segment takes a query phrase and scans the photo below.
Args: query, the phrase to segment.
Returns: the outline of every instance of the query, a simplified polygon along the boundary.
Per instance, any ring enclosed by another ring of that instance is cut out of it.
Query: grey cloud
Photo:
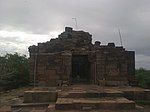
[[[27,49],[29,45],[28,44],[26,41],[19,40],[21,39],[18,37],[4,37],[0,36],[0,46],[1,50],[0,48],[0,54],[12,53],[17,52],[23,54],[27,54],[28,56],[28,49]]]
[[[43,34],[47,34],[51,31],[63,31],[65,26],[71,26],[75,28],[75,23],[73,19],[72,21],[73,16],[77,18],[79,30],[81,29],[90,32],[93,36],[93,42],[96,40],[101,40],[102,44],[106,44],[109,42],[114,42],[118,45],[120,45],[118,33],[118,28],[122,29],[121,30],[123,42],[124,47],[130,50],[136,50],[136,55],[140,55],[140,59],[143,55],[143,58],[150,55],[150,34],[149,30],[150,26],[150,0],[79,0],[38,0],[0,0],[0,16],[1,14],[0,23],[0,29],[16,29],[21,31],[28,32]],[[147,63],[144,59],[142,63]],[[139,56],[136,60],[138,63]],[[14,41],[11,38],[10,41]]]
[[[140,68],[140,67],[148,69],[150,69],[150,56],[138,55],[136,55],[136,68]]]
[[[17,52],[19,53],[28,55],[27,47],[25,45],[23,48],[19,46],[22,46],[22,44],[20,45],[10,42],[5,42],[7,43],[0,42],[0,49],[1,47],[0,52],[1,55],[8,53],[12,53]]]
[[[0,37],[0,41],[4,43],[14,43],[19,44],[17,43],[22,44],[24,43],[25,45],[26,43],[23,42],[25,41],[20,40],[19,37]]]

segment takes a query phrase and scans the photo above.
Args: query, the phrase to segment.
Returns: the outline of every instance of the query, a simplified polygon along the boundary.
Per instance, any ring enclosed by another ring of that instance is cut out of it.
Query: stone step
[[[43,109],[43,110],[47,109],[47,107],[52,103],[46,102],[44,103],[24,103],[11,105],[11,108],[12,112],[29,112],[33,109],[40,110],[38,109]],[[22,110],[27,110],[25,111]],[[54,105],[54,104],[53,103],[53,105]]]
[[[32,90],[28,91],[25,91],[24,94],[24,101],[22,102],[27,103],[39,103],[52,102],[56,102],[57,98],[57,91],[55,90]]]
[[[109,90],[105,91],[107,90],[103,91],[91,91],[93,90],[89,91],[81,91],[83,90],[79,91],[80,90],[76,91],[72,90],[74,91],[68,91],[70,92],[60,94],[59,97],[61,98],[65,97],[66,98],[96,98],[111,97],[116,97],[114,98],[119,97],[123,97],[123,92],[119,91],[107,91]]]
[[[135,109],[135,102],[122,97],[114,98],[106,97],[108,98],[75,98],[77,99],[73,98],[58,98],[56,103],[55,105],[55,109],[58,110],[74,110],[72,109],[79,110],[90,110],[97,109],[95,110],[101,109],[105,109],[114,110],[119,109],[117,110],[122,110]]]

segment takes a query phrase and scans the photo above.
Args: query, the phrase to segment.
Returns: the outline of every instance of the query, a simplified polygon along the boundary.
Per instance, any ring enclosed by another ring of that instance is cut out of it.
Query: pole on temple
[[[35,53],[35,57],[34,70],[34,88],[36,85],[36,75],[37,63],[37,53]]]
[[[120,29],[118,29],[119,36],[120,38],[120,42],[121,46],[123,46],[122,41],[122,37]]]
[[[76,21],[75,22],[76,29],[78,29],[77,19],[75,18],[71,18]]]

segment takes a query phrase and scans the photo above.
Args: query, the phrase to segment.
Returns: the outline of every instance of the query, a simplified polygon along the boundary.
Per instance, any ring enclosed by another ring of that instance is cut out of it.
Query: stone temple
[[[90,33],[82,31],[75,31],[70,27],[66,27],[64,32],[59,35],[58,38],[52,39],[44,43],[40,43],[36,46],[34,45],[29,47],[30,57],[30,76],[31,82],[35,82],[40,86],[57,86],[77,84],[93,84],[111,86],[118,86],[133,85],[135,81],[135,51],[127,51],[121,46],[117,46],[113,43],[108,43],[108,45],[101,45],[101,41],[96,41],[93,45],[92,40],[92,36]]]
[[[139,109],[136,105],[136,101],[150,101],[150,90],[137,87],[133,87],[133,85],[136,86],[137,82],[135,75],[135,55],[134,51],[127,51],[121,46],[117,46],[113,43],[108,43],[108,45],[101,45],[101,42],[97,41],[93,44],[92,41],[92,35],[87,32],[81,31],[74,31],[71,27],[66,27],[64,32],[59,35],[57,39],[52,39],[44,43],[40,43],[36,46],[34,45],[29,47],[30,56],[29,60],[30,64],[30,76],[31,82],[34,82],[34,87],[29,90],[24,92],[24,98],[23,103],[11,106],[13,112],[17,112],[21,110],[27,112],[84,112],[121,112],[125,112],[127,111],[134,112]],[[140,111],[144,112],[140,106]]]

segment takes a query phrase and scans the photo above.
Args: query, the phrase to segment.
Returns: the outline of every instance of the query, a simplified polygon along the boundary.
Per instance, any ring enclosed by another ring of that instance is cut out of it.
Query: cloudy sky
[[[28,54],[28,47],[39,42],[44,42],[50,40],[50,38],[54,38],[63,31],[65,26],[70,26],[76,29],[75,22],[72,18],[77,18],[78,26],[78,30],[84,30],[90,32],[93,36],[93,42],[96,40],[101,40],[102,44],[106,44],[109,42],[113,42],[117,45],[121,45],[120,44],[118,33],[118,27],[121,31],[122,37],[124,47],[128,50],[135,50],[136,54],[136,68],[142,67],[150,69],[150,0],[0,0],[0,54],[18,52],[22,54]]]

